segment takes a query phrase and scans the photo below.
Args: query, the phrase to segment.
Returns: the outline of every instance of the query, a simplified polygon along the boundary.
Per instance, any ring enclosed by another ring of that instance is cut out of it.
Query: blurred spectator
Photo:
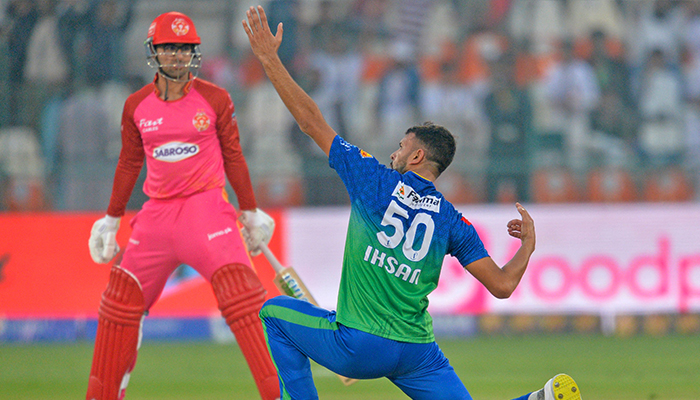
[[[625,103],[617,92],[607,88],[601,94],[601,98],[591,115],[591,130],[589,144],[590,159],[592,166],[606,165],[632,167],[635,160],[634,151],[637,144],[638,117],[636,111]]]
[[[373,150],[380,162],[389,163],[388,157],[404,135],[406,127],[417,125],[420,119],[419,108],[420,78],[413,47],[409,44],[404,42],[395,42],[392,46],[391,54],[388,66],[380,80],[379,85],[377,104],[377,120],[379,125],[378,129],[382,136],[375,137],[376,143]]]
[[[434,82],[425,82],[421,87],[420,95],[421,110],[420,115],[426,120],[434,121],[448,128],[454,134],[457,144],[457,150],[461,157],[456,157],[453,163],[454,167],[463,173],[479,173],[483,171],[487,160],[486,151],[488,144],[488,124],[484,109],[483,101],[489,87],[480,81],[465,82],[462,78],[462,74],[457,60],[448,60],[441,65],[440,81]]]
[[[590,62],[594,70],[601,93],[599,101],[592,112],[591,119],[591,132],[589,146],[591,153],[593,166],[608,165],[631,167],[634,160],[634,150],[637,140],[638,119],[635,102],[632,93],[630,69],[624,59],[624,53],[613,53],[624,49],[614,47],[617,43],[601,30],[594,30],[590,36],[591,51]]]
[[[341,136],[347,140],[354,140],[354,129],[352,116],[356,115],[357,111],[360,80],[362,73],[362,57],[356,47],[355,32],[347,21],[342,19],[334,22],[331,13],[331,2],[323,1],[317,23],[311,27],[311,37],[318,39],[312,42],[308,68],[316,72],[317,83],[314,89],[309,92],[320,108],[330,126]]]
[[[52,97],[61,93],[68,77],[68,68],[66,57],[58,38],[58,20],[56,14],[56,0],[36,0],[35,3],[38,15],[38,19],[29,36],[24,74],[25,80],[21,95],[22,107],[21,111],[23,124],[38,130],[40,116],[47,101]]]
[[[682,34],[682,27],[685,9],[681,6],[682,2],[675,0],[655,0],[646,2],[638,1],[628,2],[629,6],[634,8],[637,14],[637,21],[633,20],[628,31],[630,42],[630,58],[633,68],[642,68],[646,61],[654,50],[660,49],[672,65],[677,66],[680,54],[680,46]]]
[[[77,92],[66,99],[63,103],[60,110],[55,150],[57,154],[55,158],[57,165],[57,177],[54,189],[55,208],[63,210],[100,210],[104,208],[104,202],[111,194],[112,182],[104,177],[114,170],[119,154],[120,130],[109,129],[109,114],[104,105],[101,94],[94,88],[87,88]]]
[[[124,72],[123,37],[132,19],[134,5],[136,0],[119,1],[115,0],[98,0],[92,7],[86,33],[91,42],[90,51],[86,54],[85,65],[86,80],[92,84],[101,84],[109,80],[122,81]]]
[[[688,175],[695,189],[696,200],[700,200],[700,97],[696,97],[691,100],[686,108],[684,117],[686,138],[686,146],[687,150],[685,160],[685,168],[689,171]]]
[[[423,31],[428,22],[433,5],[433,0],[402,0],[391,3],[394,7],[393,12],[394,19],[391,25],[392,41],[402,46],[407,47],[406,52],[410,53],[411,57],[419,57],[422,46]]]
[[[684,57],[689,58],[688,62],[695,63],[700,63],[700,2],[696,1],[688,1],[683,4],[687,13],[683,27],[682,34]]]
[[[382,39],[389,36],[389,28],[386,23],[387,10],[389,9],[390,5],[388,0],[356,0],[349,16],[354,26],[358,32],[358,47],[363,50],[372,47]]]
[[[557,130],[563,135],[564,155],[570,166],[575,172],[582,172],[586,166],[586,154],[590,126],[590,113],[596,107],[600,94],[594,70],[590,64],[576,54],[571,40],[566,40],[562,43],[561,54],[561,59],[552,69],[546,79],[546,91],[552,110]]]
[[[485,111],[490,123],[490,137],[488,154],[489,160],[486,183],[488,200],[492,202],[501,202],[528,201],[529,175],[530,171],[529,154],[529,143],[532,132],[532,107],[528,91],[516,84],[515,63],[511,53],[506,53],[491,65],[492,79],[492,89],[485,101]]]
[[[695,190],[696,200],[700,200],[700,40],[689,38],[686,42],[686,57],[684,57],[683,73],[685,93],[684,124],[684,131],[686,139],[686,151],[684,163],[685,167],[688,171],[688,176]],[[692,13],[688,27],[689,31],[693,31],[700,34],[700,3],[690,2]]]
[[[8,50],[11,55],[9,60],[8,81],[9,125],[15,125],[23,123],[19,120],[20,102],[20,91],[24,82],[24,72],[28,47],[30,39],[30,35],[38,19],[38,13],[32,0],[10,0],[6,7],[6,19],[8,21],[3,29],[3,33],[7,35]]]
[[[591,50],[590,63],[594,70],[598,85],[602,92],[612,91],[628,106],[634,105],[631,86],[631,76],[630,69],[625,62],[623,53],[613,56],[611,46],[612,42],[604,32],[600,30],[595,30],[590,36]]]
[[[566,1],[567,7],[566,15],[568,33],[573,37],[587,37],[596,31],[618,39],[622,38],[625,26],[623,13],[618,0],[592,0],[578,1]]]
[[[81,56],[83,52],[81,49],[86,45],[86,39],[84,33],[87,22],[87,18],[85,18],[91,5],[91,0],[62,0],[57,8],[59,39],[65,53],[69,69],[67,83],[71,87],[78,73],[79,76],[83,63]]]
[[[528,40],[532,45],[532,49],[535,55],[540,55],[554,52],[556,44],[560,42],[565,35],[567,26],[564,22],[564,2],[556,1],[522,0],[513,0],[509,17],[508,25],[511,36],[517,41]]]
[[[278,51],[278,55],[289,71],[292,76],[296,78],[300,70],[299,59],[301,49],[299,43],[300,17],[300,4],[298,0],[271,0],[266,7],[266,13],[269,21],[278,21],[283,23],[284,31],[284,39]]]
[[[12,211],[36,211],[44,209],[45,205],[44,188],[44,162],[36,133],[29,127],[11,127],[0,130],[0,209]]]
[[[560,160],[580,173],[600,164],[632,166],[637,174],[654,165],[684,166],[700,187],[700,25],[700,1],[647,0],[643,1],[597,0],[406,0],[354,0],[346,2],[327,0],[268,0],[268,17],[283,22],[285,39],[278,54],[298,81],[317,101],[332,125],[341,135],[359,140],[367,150],[385,162],[406,128],[429,119],[448,126],[458,138],[457,168],[479,184],[491,182],[490,200],[498,199],[496,171],[508,170],[506,153],[516,148],[503,141],[503,132],[524,121],[512,122],[506,98],[528,99],[530,132],[530,170]],[[0,105],[0,127],[23,125],[36,136],[45,156],[46,173],[73,191],[62,162],[73,164],[76,152],[62,140],[79,141],[65,124],[67,108],[76,119],[82,109],[90,127],[96,114],[105,120],[110,135],[117,131],[121,112],[109,105],[122,102],[124,87],[114,82],[125,79],[123,46],[142,45],[130,42],[129,23],[151,9],[147,2],[136,8],[137,0],[0,0],[0,91],[5,93]],[[319,151],[293,126],[291,140],[302,139],[301,146],[287,143],[293,122],[267,82],[245,39],[216,56],[209,55],[201,73],[230,91],[250,118],[240,123],[249,154],[253,178],[269,178],[305,175],[310,187],[335,185],[314,174],[326,170],[324,162],[302,166],[295,151]],[[209,33],[227,34],[229,28],[241,37],[239,18],[217,14],[202,10],[197,17],[211,21]],[[507,66],[494,63],[508,46],[515,54],[515,87],[505,88]],[[317,190],[306,198],[307,204],[340,204],[347,201]],[[524,198],[521,186],[504,184],[513,197]],[[58,207],[67,208],[70,200],[57,190]],[[102,151],[109,158],[115,149],[105,144]],[[558,158],[552,159],[549,146],[556,146]],[[225,0],[210,0],[221,10]],[[85,93],[81,89],[88,83],[96,86]],[[86,104],[88,100],[103,103],[101,107]],[[222,20],[227,29],[215,29]],[[237,12],[246,7],[233,5]],[[7,180],[0,188],[7,190]]]
[[[71,76],[83,78],[88,85],[99,85],[110,80],[122,80],[124,71],[124,56],[122,47],[124,42],[124,35],[131,21],[136,0],[68,0],[61,12],[61,30],[64,35],[63,44],[69,53],[70,64],[74,69]]]
[[[641,125],[639,135],[639,145],[643,161],[654,166],[659,166],[680,161],[684,146],[684,136],[681,118],[683,107],[683,97],[681,80],[678,73],[669,64],[663,50],[659,48],[651,52],[642,72],[638,98],[641,117]]]

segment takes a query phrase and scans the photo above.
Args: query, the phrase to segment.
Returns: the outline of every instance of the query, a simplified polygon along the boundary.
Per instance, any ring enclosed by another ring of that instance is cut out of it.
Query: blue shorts
[[[260,313],[272,358],[278,369],[282,399],[318,399],[318,394],[314,385],[310,367],[310,359],[336,373],[346,377],[360,379],[372,379],[386,377],[411,398],[428,400],[453,399],[471,400],[471,396],[436,343],[411,343],[392,340],[347,327],[336,322],[335,312],[323,309],[301,300],[286,296],[279,296],[266,301]]]

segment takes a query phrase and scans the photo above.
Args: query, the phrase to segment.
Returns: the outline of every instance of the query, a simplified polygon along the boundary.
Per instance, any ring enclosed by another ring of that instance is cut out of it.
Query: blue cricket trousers
[[[265,302],[260,313],[270,353],[278,371],[282,399],[305,400],[318,398],[310,367],[310,359],[336,373],[349,378],[368,379],[386,377],[412,399],[421,400],[472,400],[471,396],[436,343],[412,343],[395,341],[344,326],[336,322],[335,312],[323,309],[301,300],[286,296],[279,296]]]

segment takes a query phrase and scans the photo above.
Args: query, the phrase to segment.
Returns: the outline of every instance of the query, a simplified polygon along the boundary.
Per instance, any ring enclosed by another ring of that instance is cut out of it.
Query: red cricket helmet
[[[162,44],[190,44],[194,46],[191,59],[187,65],[191,73],[187,76],[186,80],[194,79],[198,74],[201,63],[201,54],[199,47],[201,40],[197,34],[195,26],[192,20],[186,15],[182,13],[173,11],[162,14],[155,18],[149,27],[146,41],[144,43],[146,51],[147,63],[151,68],[157,68],[160,74],[169,79],[179,81],[183,80],[177,77],[173,77],[164,72],[162,68],[163,66],[158,59],[155,47]]]
[[[197,34],[195,26],[192,20],[187,15],[175,11],[162,14],[155,18],[148,29],[147,40],[151,40],[153,45],[157,45],[165,43],[178,43],[201,44],[201,39]]]

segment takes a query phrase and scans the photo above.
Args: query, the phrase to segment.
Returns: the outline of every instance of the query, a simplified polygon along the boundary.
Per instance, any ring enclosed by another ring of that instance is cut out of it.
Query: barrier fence
[[[479,332],[494,333],[589,331],[623,334],[643,333],[700,333],[700,205],[693,203],[664,204],[622,204],[526,205],[535,220],[537,231],[537,247],[518,289],[508,300],[495,299],[451,257],[446,257],[439,285],[430,297],[430,312],[434,316],[436,334],[465,335]],[[86,247],[91,225],[101,214],[89,213],[0,214],[0,341],[74,340],[93,337],[101,293],[106,286],[110,266],[93,264]],[[269,211],[278,223],[271,246],[283,264],[293,265],[322,307],[335,308],[349,211],[347,207],[277,209]],[[184,269],[172,277],[158,302],[151,310],[144,326],[144,337],[171,339],[209,339],[228,340],[232,337],[222,324],[211,288],[202,278]],[[519,241],[507,235],[506,222],[518,216],[515,207],[498,205],[467,205],[458,207],[476,228],[490,254],[502,266],[518,248]],[[272,283],[273,270],[261,255],[252,260],[271,297],[279,293]],[[130,233],[129,221],[133,213],[123,219],[117,241],[124,246]],[[381,261],[367,258],[372,268],[383,268]]]

